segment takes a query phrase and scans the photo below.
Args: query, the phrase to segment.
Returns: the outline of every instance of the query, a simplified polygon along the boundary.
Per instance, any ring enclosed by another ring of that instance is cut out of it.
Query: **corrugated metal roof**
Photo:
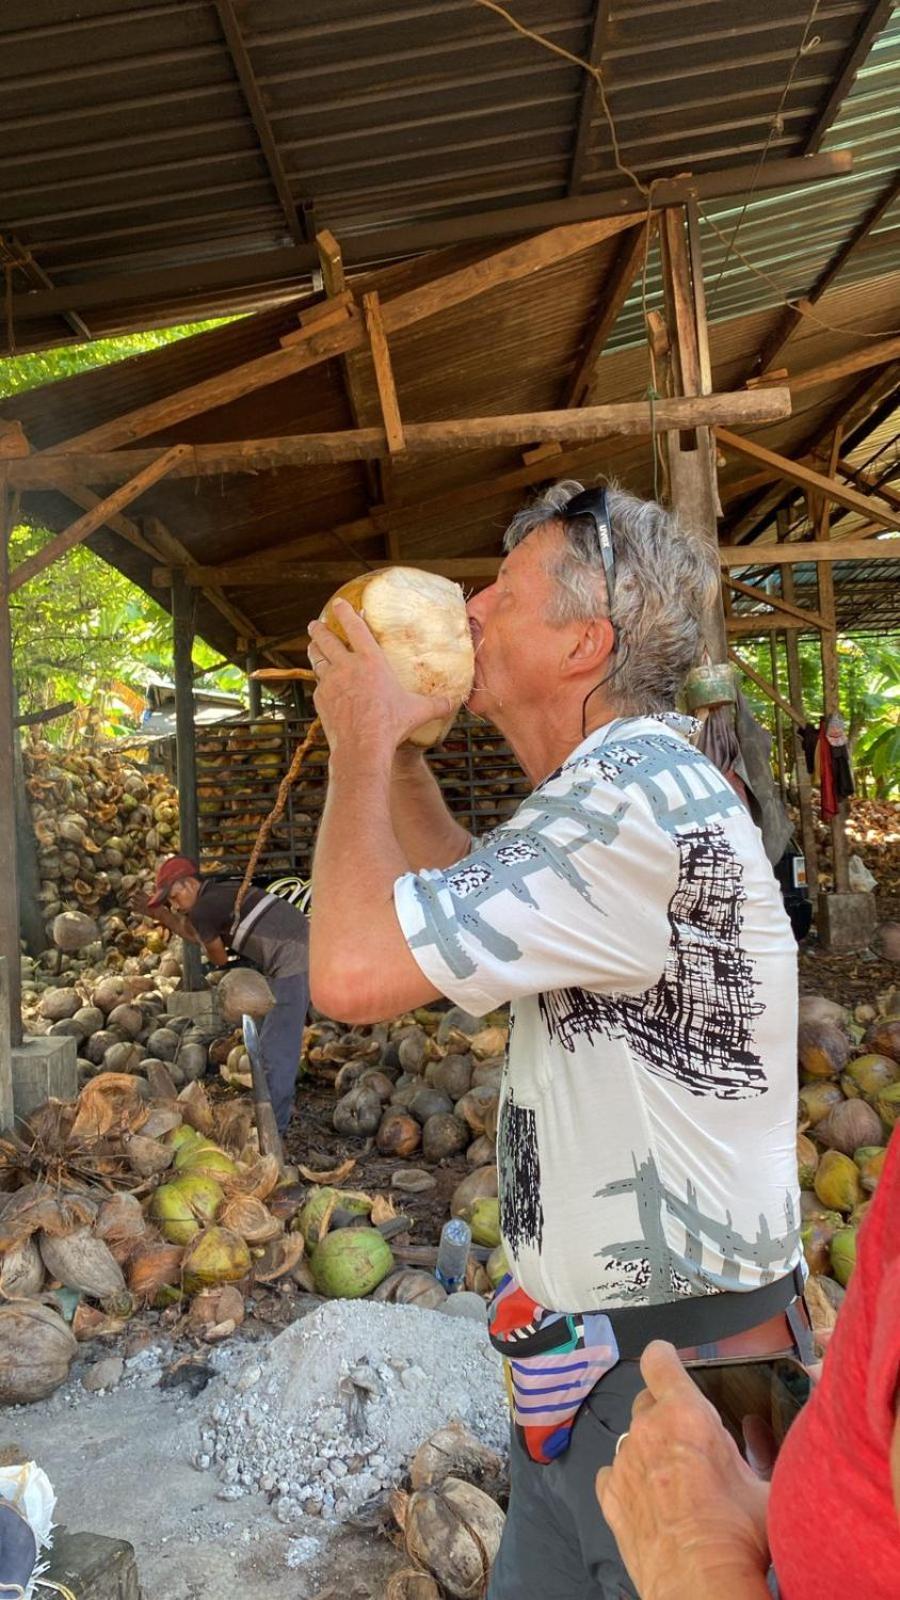
[[[115,302],[115,284],[85,320],[94,334],[277,295],[308,280],[310,268],[254,260],[326,224],[348,241],[378,230],[621,188],[605,120],[595,107],[582,142],[578,132],[595,96],[584,70],[513,31],[504,19],[470,0],[309,0],[299,9],[294,0],[85,0],[76,16],[64,0],[34,0],[7,8],[0,22],[0,230],[31,252],[38,268],[13,275],[18,307],[44,274],[55,285],[104,283],[125,274],[192,264],[202,285],[204,263],[246,261],[246,279],[227,288],[148,288],[137,306]],[[810,46],[794,73],[777,134],[770,126],[810,14],[808,0],[730,0],[613,0],[511,0],[515,18],[581,59],[597,46],[624,156],[644,178],[723,169],[803,150],[876,6],[863,0],[825,0],[817,7]],[[898,148],[897,69],[900,29],[896,19],[879,34],[828,137],[828,148],[850,143],[858,155],[854,178],[819,191],[754,201],[741,224],[740,248],[792,290],[805,291],[879,187]],[[713,314],[724,318],[775,302],[770,293],[732,258],[714,298]],[[885,220],[849,271],[870,276],[896,265],[896,212]],[[59,314],[19,327],[19,347],[70,337]],[[620,343],[642,335],[633,303],[616,333]],[[732,204],[710,213],[728,234],[741,210]],[[237,55],[225,40],[228,15],[244,41]],[[708,259],[714,283],[723,247],[709,242]]]

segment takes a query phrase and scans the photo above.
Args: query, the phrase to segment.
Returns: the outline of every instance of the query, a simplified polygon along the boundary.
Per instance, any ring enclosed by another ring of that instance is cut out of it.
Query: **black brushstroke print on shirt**
[[[528,1244],[540,1251],[544,1222],[540,1190],[540,1168],[535,1111],[516,1105],[512,1091],[507,1091],[499,1126],[497,1140],[501,1221],[502,1232],[515,1256]]]
[[[740,944],[744,892],[741,866],[721,827],[710,824],[675,834],[680,860],[678,885],[668,908],[671,937],[665,971],[658,983],[639,996],[609,997],[578,989],[564,989],[540,996],[540,1008],[550,1034],[572,1051],[576,1036],[625,1036],[633,1052],[654,1074],[678,1082],[692,1094],[741,1099],[768,1090],[760,1058],[752,1048],[752,1020],[764,1009],[754,996],[753,970]]]

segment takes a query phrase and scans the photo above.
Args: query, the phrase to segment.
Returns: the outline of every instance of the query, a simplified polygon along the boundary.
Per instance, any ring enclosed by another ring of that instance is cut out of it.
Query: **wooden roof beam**
[[[35,259],[31,251],[14,236],[7,238],[0,235],[0,263],[18,268],[33,287],[39,290],[50,290],[54,288],[53,281]],[[79,339],[91,340],[92,335],[88,325],[75,309],[69,308],[60,314]],[[15,330],[14,312],[10,309],[6,327]],[[11,347],[7,353],[13,354]]]
[[[108,516],[120,511],[163,477],[172,465],[182,458],[189,448],[183,445],[169,447],[159,458],[105,498],[99,501],[66,529],[41,547],[37,552],[22,562],[9,574],[8,589],[10,593],[15,592],[32,578],[49,567],[61,556],[94,533],[106,522]]]
[[[592,123],[599,96],[599,88],[596,78],[590,73],[586,73],[581,93],[567,187],[570,196],[581,192],[590,147]],[[611,0],[595,0],[591,37],[586,59],[594,67],[599,69],[603,59],[611,10]]]
[[[888,483],[871,479],[861,470],[855,467],[849,461],[839,460],[837,464],[837,471],[857,485],[859,489],[868,495],[875,494],[886,500],[890,505],[900,508],[900,492]]]
[[[261,284],[292,282],[318,268],[318,257],[313,245],[301,245],[191,265],[118,274],[52,290],[13,296],[12,309],[16,322],[45,317],[77,306],[83,311],[95,306],[123,306],[151,300],[156,304],[166,297]],[[514,237],[590,219],[646,213],[644,197],[632,186],[522,207],[511,207],[432,222],[362,233],[343,239],[344,262],[350,266],[370,266],[394,257],[415,255],[467,242]],[[757,164],[665,180],[654,185],[654,207],[742,196],[752,184],[757,194],[843,177],[852,170],[852,151],[840,150],[809,158],[782,158],[768,161],[760,174]]]
[[[798,462],[791,461],[752,440],[735,435],[726,428],[719,427],[715,430],[717,443],[731,453],[773,469],[777,469],[782,479],[807,491],[812,491],[889,529],[900,531],[900,517],[886,507],[875,507],[870,499],[849,488],[833,476],[820,473]]]
[[[825,137],[839,113],[844,101],[851,90],[858,72],[865,62],[875,40],[890,19],[893,9],[893,0],[869,0],[869,5],[856,30],[826,101],[805,139],[804,154],[811,157],[817,154]]]
[[[612,332],[638,273],[642,268],[648,244],[648,222],[644,223],[625,236],[620,246],[611,272],[603,286],[600,312],[589,335],[575,372],[569,382],[563,402],[567,408],[581,405],[589,390],[596,365]],[[651,221],[649,229],[655,224]]]
[[[363,294],[363,314],[368,335],[388,452],[393,455],[402,452],[405,448],[404,432],[388,343],[383,322],[380,298],[377,292]]]
[[[232,0],[213,0],[222,30],[250,115],[263,157],[285,218],[290,235],[295,244],[308,242],[310,236],[304,218],[298,211],[263,97]]]
[[[758,603],[767,605],[777,612],[798,618],[804,622],[823,627],[828,625],[818,611],[801,609],[781,597],[727,575],[722,578],[728,588],[749,598]]]
[[[738,652],[728,649],[728,659],[760,689],[770,701],[781,708],[798,727],[803,728],[806,724],[806,717],[796,710],[764,676],[742,658]]]
[[[858,539],[817,541],[799,541],[789,544],[720,545],[719,550],[720,565],[727,569],[777,566],[781,567],[807,563],[846,561],[855,563],[862,562],[900,561],[900,540],[882,538],[868,542]],[[784,626],[785,622],[780,618],[776,626]]]
[[[900,336],[873,343],[810,369],[806,372],[787,378],[792,393],[800,393],[823,384],[836,382],[848,376],[892,363],[900,358]]]

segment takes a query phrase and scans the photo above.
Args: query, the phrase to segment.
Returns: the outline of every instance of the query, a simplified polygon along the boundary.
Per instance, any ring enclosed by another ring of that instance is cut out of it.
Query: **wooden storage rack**
[[[201,867],[204,873],[243,871],[259,825],[274,803],[278,786],[296,746],[310,728],[310,717],[294,716],[287,719],[244,719],[197,731],[197,782]],[[492,729],[463,712],[442,746],[429,755],[432,767],[453,814],[476,834],[483,834],[510,815],[530,787],[509,747]],[[284,816],[273,832],[259,862],[261,873],[296,872],[306,877],[310,870],[312,850],[325,795],[327,752],[324,745],[312,748],[289,798]]]

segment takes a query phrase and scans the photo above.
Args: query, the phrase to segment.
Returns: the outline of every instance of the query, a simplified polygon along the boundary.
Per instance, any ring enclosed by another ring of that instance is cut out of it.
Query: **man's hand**
[[[365,749],[391,754],[419,727],[430,721],[449,717],[456,707],[447,695],[429,696],[411,693],[402,687],[364,620],[343,599],[335,602],[335,614],[350,644],[348,649],[326,624],[316,621],[309,624],[310,644],[308,657],[318,680],[314,703],[332,752],[345,747],[356,753]]]
[[[764,1580],[768,1562],[765,1522],[768,1489],[746,1465],[710,1402],[696,1389],[672,1345],[657,1341],[648,1345],[640,1362],[647,1388],[634,1401],[631,1426],[621,1441],[613,1464],[597,1473],[596,1490],[601,1509],[613,1532],[630,1575],[643,1600],[760,1600],[769,1594]]]

